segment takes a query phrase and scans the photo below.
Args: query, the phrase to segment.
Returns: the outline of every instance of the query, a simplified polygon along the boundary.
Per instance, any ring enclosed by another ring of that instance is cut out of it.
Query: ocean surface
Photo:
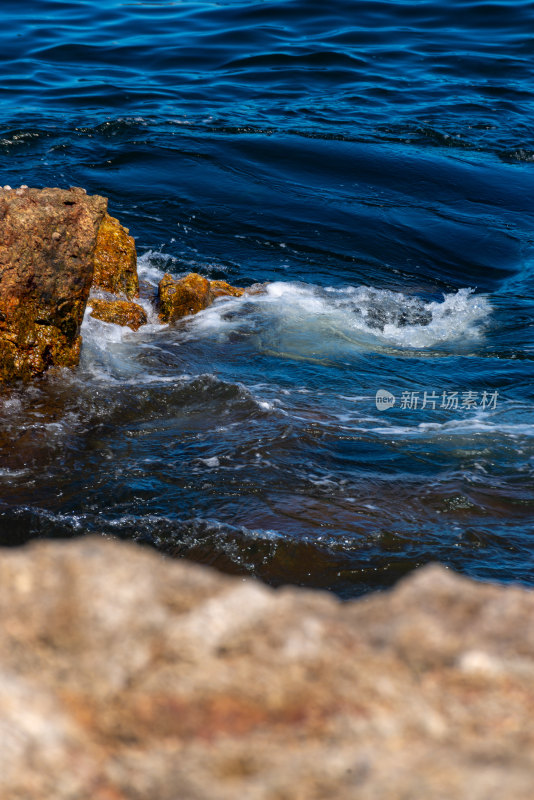
[[[109,197],[110,210],[136,237],[148,326],[135,333],[85,317],[81,366],[0,396],[0,544],[14,545],[39,537],[63,538],[91,533],[128,539],[237,574],[253,574],[275,586],[286,583],[329,589],[345,599],[388,586],[417,566],[434,560],[478,579],[534,585],[534,2],[338,0],[120,2],[116,0],[2,0],[0,35],[0,149],[3,186],[78,186]],[[153,297],[165,271],[177,276],[193,271],[242,286],[269,281],[265,294],[223,301],[171,328],[158,324]]]

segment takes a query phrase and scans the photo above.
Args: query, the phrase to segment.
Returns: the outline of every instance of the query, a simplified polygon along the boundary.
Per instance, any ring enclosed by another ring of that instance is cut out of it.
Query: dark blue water
[[[93,532],[140,541],[177,557],[188,557],[236,573],[253,573],[274,584],[287,582],[331,589],[345,598],[383,587],[420,564],[436,560],[480,579],[534,583],[534,2],[395,1],[137,2],[71,0],[3,1],[1,12],[0,148],[4,185],[79,186],[110,197],[110,209],[135,234],[151,325],[135,334],[85,318],[83,362],[77,372],[49,376],[32,387],[5,394],[0,402],[0,542],[13,545],[40,536],[65,537]],[[222,302],[171,329],[157,324],[151,297],[164,270],[178,276],[193,270],[242,286],[270,280],[267,294]],[[392,409],[376,408],[379,389],[396,396]]]

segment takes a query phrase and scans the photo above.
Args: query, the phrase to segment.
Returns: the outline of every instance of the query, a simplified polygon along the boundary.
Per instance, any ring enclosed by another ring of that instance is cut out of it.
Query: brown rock
[[[175,279],[167,272],[160,282],[158,299],[159,305],[159,316],[162,322],[171,323],[185,316],[195,314],[209,306],[217,298],[223,296],[230,296],[239,297],[244,293],[244,289],[234,287],[223,281],[211,281],[196,273],[192,273],[180,279]]]
[[[209,280],[195,273],[191,273],[185,277],[177,280],[167,273],[160,282],[158,299],[159,303],[159,316],[162,322],[167,322],[171,323],[182,317],[196,313],[208,307],[213,301],[214,297],[211,291]]]
[[[88,196],[83,189],[21,189],[0,191],[0,381],[8,382],[20,378],[26,380],[43,372],[52,365],[73,366],[78,363],[81,341],[79,333],[93,274],[93,257],[98,229],[106,211],[107,200],[99,196]]]
[[[210,281],[210,287],[214,297],[228,296],[239,297],[243,295],[246,289],[232,286],[226,282],[221,280]]]
[[[65,543],[42,542],[20,550],[0,552],[0,797],[10,800],[17,798],[68,800],[123,798],[161,800],[282,800],[357,800],[531,800],[534,769],[534,593],[519,588],[479,584],[434,566],[422,569],[392,591],[344,605],[323,594],[293,589],[272,590],[254,581],[226,577],[188,563],[163,560],[157,554],[123,543],[89,539]]]
[[[143,325],[147,323],[147,316],[145,311],[139,304],[127,301],[117,300],[106,300],[91,298],[88,303],[92,306],[91,316],[101,320],[123,326],[127,326],[136,331]]]
[[[139,296],[139,284],[137,270],[137,257],[134,239],[118,220],[106,214],[99,229],[95,251],[93,286],[118,295],[123,295],[129,299]]]

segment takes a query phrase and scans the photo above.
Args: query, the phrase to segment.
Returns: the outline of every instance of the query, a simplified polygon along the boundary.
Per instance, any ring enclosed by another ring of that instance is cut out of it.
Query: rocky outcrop
[[[118,220],[107,213],[107,199],[97,195],[89,197],[83,189],[12,189],[0,189],[0,383],[9,383],[18,379],[27,380],[43,373],[51,366],[76,366],[79,360],[81,344],[80,328],[91,287],[101,297],[92,298],[92,316],[119,325],[126,325],[135,330],[147,322],[146,313],[132,299],[139,296],[136,249],[134,239]],[[216,299],[223,296],[242,296],[244,289],[233,287],[224,281],[210,281],[194,272],[178,281],[166,274],[159,285],[159,317],[164,322],[172,322],[206,308]]]
[[[147,323],[147,316],[143,307],[136,303],[128,301],[118,300],[106,300],[94,298],[90,298],[89,304],[92,308],[91,312],[91,316],[97,319],[122,326],[127,326],[136,331],[143,325]]]
[[[94,267],[93,286],[106,291],[126,298],[130,300],[139,296],[139,285],[137,269],[137,258],[135,242],[128,229],[123,227],[118,220],[106,213],[99,228],[97,237],[94,260]]]
[[[89,195],[81,188],[65,190],[55,188],[35,189],[21,187],[17,189],[0,189],[0,382],[9,383],[18,379],[27,380],[43,373],[51,366],[76,366],[79,360],[81,344],[80,328],[91,287],[130,299],[139,294],[135,244],[127,229],[107,213],[107,198]],[[128,325],[135,330],[147,321],[144,311],[136,303],[127,308],[125,303],[104,306],[100,300],[99,310],[92,315],[104,314],[107,321]]]
[[[168,273],[160,280],[158,299],[160,321],[167,323],[172,323],[185,316],[195,314],[209,306],[217,297],[226,296],[241,296],[245,290],[240,288],[234,287],[223,281],[210,281],[206,278],[196,273],[191,273],[180,279],[175,279]]]
[[[88,196],[83,189],[21,189],[0,190],[0,380],[6,382],[21,378],[26,380],[45,371],[50,365],[73,366],[78,363],[81,342],[80,328],[93,276],[93,258],[98,230],[106,212],[107,200],[99,196]]]
[[[534,593],[522,589],[479,584],[435,566],[424,568],[388,592],[343,605],[330,596],[293,589],[272,590],[254,581],[230,578],[188,563],[167,561],[152,552],[122,543],[90,539],[66,543],[39,543],[18,551],[0,551],[0,797],[65,800],[236,800],[294,800],[452,800],[531,800],[534,766]]]

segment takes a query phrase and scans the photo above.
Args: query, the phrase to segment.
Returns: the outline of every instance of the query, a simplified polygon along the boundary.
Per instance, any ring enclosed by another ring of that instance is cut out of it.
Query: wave
[[[303,355],[332,353],[334,344],[341,348],[423,350],[445,346],[462,346],[481,337],[491,313],[491,305],[486,295],[476,294],[469,288],[463,288],[454,293],[444,294],[441,300],[427,300],[400,292],[364,286],[336,288],[289,282],[274,282],[266,286],[264,293],[246,297],[242,300],[218,303],[191,321],[196,333],[208,333],[216,329],[239,329],[253,322],[264,331],[262,347],[287,348],[286,353],[296,353],[301,345]]]

